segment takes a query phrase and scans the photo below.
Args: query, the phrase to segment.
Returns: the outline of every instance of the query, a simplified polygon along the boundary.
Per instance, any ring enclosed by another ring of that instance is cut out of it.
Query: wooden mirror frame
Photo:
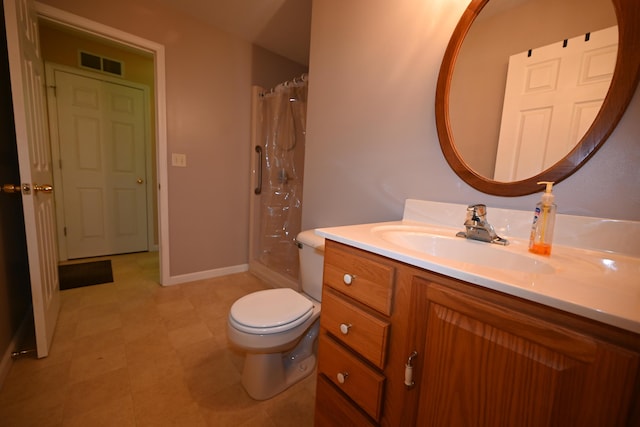
[[[449,95],[454,66],[463,41],[475,19],[489,0],[473,0],[462,16],[453,33],[445,53],[438,78],[435,102],[437,129],[441,148],[447,161],[457,175],[474,188],[485,193],[501,196],[520,196],[542,191],[537,181],[552,181],[558,183],[571,175],[589,160],[612,133],[625,111],[636,89],[640,75],[640,0],[611,0],[617,17],[619,34],[617,59],[610,87],[600,110],[593,123],[572,151],[550,168],[534,176],[520,181],[502,182],[488,179],[480,175],[470,168],[456,149],[450,124],[449,107]]]

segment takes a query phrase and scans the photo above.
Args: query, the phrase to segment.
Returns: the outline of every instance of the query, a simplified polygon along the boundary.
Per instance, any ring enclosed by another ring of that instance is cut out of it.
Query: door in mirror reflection
[[[569,153],[590,127],[599,111],[609,88],[616,62],[618,27],[615,26],[519,53],[510,57],[496,159],[494,180],[506,182],[525,179],[549,168]]]

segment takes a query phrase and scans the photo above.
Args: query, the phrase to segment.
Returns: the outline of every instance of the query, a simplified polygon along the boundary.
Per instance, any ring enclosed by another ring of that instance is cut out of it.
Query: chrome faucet
[[[464,238],[504,245],[508,245],[508,240],[502,238],[497,235],[492,225],[489,224],[486,219],[486,205],[482,204],[475,204],[467,206],[467,213],[464,225],[467,231],[461,231],[456,234],[457,237],[464,237]]]

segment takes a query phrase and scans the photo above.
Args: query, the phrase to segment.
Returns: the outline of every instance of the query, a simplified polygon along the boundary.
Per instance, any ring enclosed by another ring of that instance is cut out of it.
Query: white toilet
[[[250,396],[257,400],[265,400],[271,398],[312,373],[315,366],[321,302],[324,243],[324,238],[315,235],[314,230],[300,232],[296,239],[299,247],[300,273],[302,288],[302,294],[289,288],[279,288],[255,292],[238,299],[232,306],[228,317],[227,328],[228,337],[231,343],[247,352],[242,375],[242,384]]]

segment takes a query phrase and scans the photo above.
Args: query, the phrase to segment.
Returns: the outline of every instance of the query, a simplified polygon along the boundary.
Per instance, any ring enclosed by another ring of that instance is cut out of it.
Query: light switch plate
[[[172,166],[181,167],[186,167],[187,165],[186,154],[172,153]]]

